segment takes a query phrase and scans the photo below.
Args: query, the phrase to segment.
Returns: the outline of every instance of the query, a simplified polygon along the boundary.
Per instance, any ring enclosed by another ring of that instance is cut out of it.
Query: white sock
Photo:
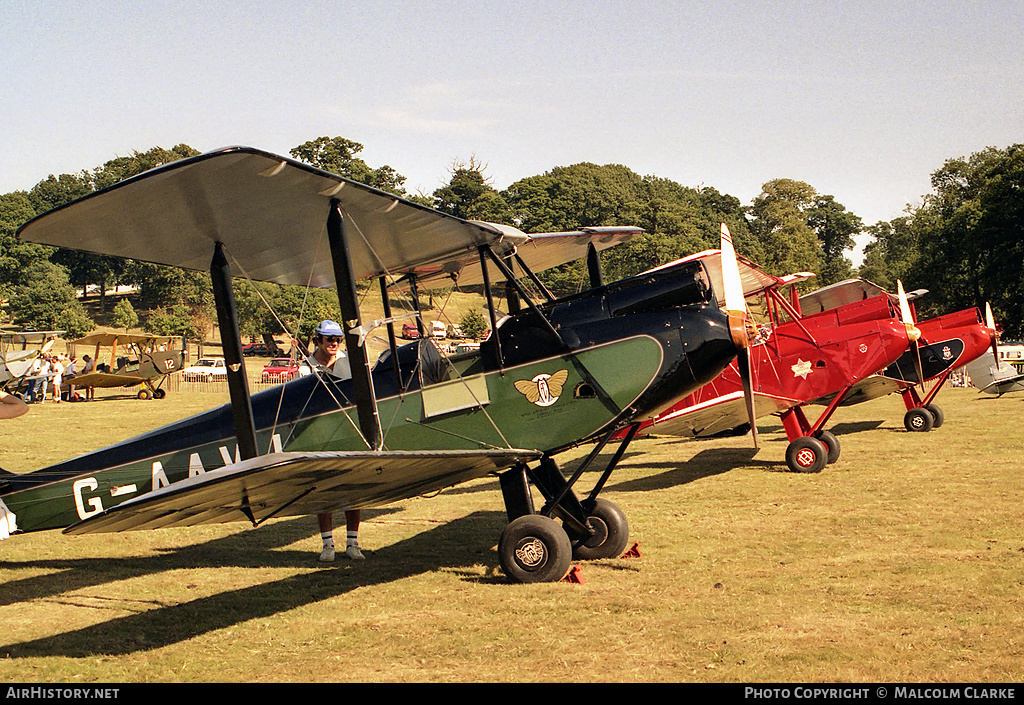
[[[325,548],[334,546],[333,538],[333,534],[332,530],[327,532],[322,532],[321,537],[323,544]]]
[[[347,546],[357,546],[358,544],[357,535],[357,531],[347,531]]]

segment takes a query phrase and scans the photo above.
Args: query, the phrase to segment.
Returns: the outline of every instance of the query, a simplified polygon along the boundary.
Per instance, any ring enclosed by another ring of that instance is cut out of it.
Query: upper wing
[[[694,405],[659,417],[655,420],[652,432],[658,434],[699,437],[712,435],[738,427],[749,422],[743,391],[737,391],[700,404]],[[799,400],[782,398],[754,392],[754,409],[755,417],[760,417],[786,410],[800,404]]]
[[[507,449],[470,451],[421,451],[273,453],[233,464],[163,487],[122,503],[65,529],[65,533],[75,534],[170,527],[246,520],[256,524],[276,516],[296,516],[378,505],[434,491],[538,458],[541,454],[535,451]]]
[[[804,315],[811,315],[876,296],[888,293],[876,284],[864,279],[848,279],[828,286],[822,287],[799,298],[801,310]],[[907,299],[912,300],[926,294],[927,290],[920,289],[907,293]],[[889,294],[893,301],[897,302],[897,296]]]
[[[232,147],[164,165],[32,219],[18,230],[19,237],[26,241],[204,271],[208,271],[216,242],[223,244],[230,262],[238,262],[250,278],[284,284],[325,287],[333,285],[333,269],[325,228],[331,199],[338,199],[348,220],[349,251],[355,278],[412,272],[426,277],[460,265],[446,261],[454,255],[475,254],[479,245],[501,243],[512,246],[526,241],[526,236],[514,228],[465,221],[293,160],[251,148]]]
[[[94,333],[70,342],[76,345],[100,345],[106,347],[116,344],[123,345],[142,343],[151,343],[155,345],[170,345],[181,337],[110,333]]]
[[[538,272],[586,257],[588,248],[591,243],[599,252],[630,240],[645,231],[639,227],[627,226],[584,227],[579,231],[525,235],[526,241],[515,243],[515,247],[496,248],[496,254],[502,256],[515,252],[533,272]],[[482,284],[483,280],[477,252],[465,254],[455,281],[461,286]],[[525,276],[525,272],[517,261],[508,261],[508,266],[517,277]],[[456,271],[455,258],[449,260],[448,271]]]

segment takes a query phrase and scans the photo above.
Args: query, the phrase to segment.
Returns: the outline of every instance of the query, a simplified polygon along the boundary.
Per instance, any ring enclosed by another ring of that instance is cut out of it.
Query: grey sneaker
[[[323,548],[321,555],[320,553],[319,561],[324,562],[334,562],[335,558],[335,550],[333,546],[327,546]]]
[[[365,557],[360,550],[359,545],[351,545],[347,547],[345,554],[349,559],[356,560],[364,560]]]

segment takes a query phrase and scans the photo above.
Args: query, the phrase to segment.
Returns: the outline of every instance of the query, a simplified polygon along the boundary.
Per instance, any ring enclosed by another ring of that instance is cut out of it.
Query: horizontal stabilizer
[[[488,475],[520,463],[538,459],[541,454],[536,451],[513,449],[492,450],[289,452],[273,453],[225,466],[147,493],[68,527],[64,533],[75,534],[108,532],[243,521],[257,525],[272,517],[304,515],[373,506],[436,491],[460,482]]]

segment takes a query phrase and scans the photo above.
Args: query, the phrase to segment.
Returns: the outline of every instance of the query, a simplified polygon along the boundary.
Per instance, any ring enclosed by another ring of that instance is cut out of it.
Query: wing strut
[[[587,249],[587,264],[591,288],[599,288],[605,285],[599,254],[593,242],[589,242]]]
[[[332,199],[327,221],[327,232],[345,335],[346,350],[351,366],[353,386],[361,432],[370,449],[379,450],[382,434],[369,362],[359,334],[361,319],[346,232],[346,226],[339,199]]]
[[[239,334],[237,314],[233,292],[230,267],[224,254],[222,243],[217,242],[210,267],[211,281],[216,305],[225,362],[239,457],[244,460],[257,457],[258,453],[253,413]]]
[[[526,302],[528,306],[541,320],[545,326],[563,345],[567,350],[577,346],[570,345],[538,307],[527,294],[512,272],[499,257],[494,254],[488,246],[482,246],[481,250],[486,252],[487,254],[506,278],[509,284],[518,292],[520,297]]]
[[[485,295],[487,299],[489,316],[491,327],[491,331],[490,335],[494,336],[495,348],[498,362],[498,366],[503,377],[504,373],[504,364],[500,341],[500,337],[498,337],[497,323],[487,264],[487,254],[490,250],[484,244],[478,248],[480,263],[484,285]]]
[[[396,381],[396,389],[400,391],[403,389],[400,367],[398,363],[398,355],[397,344],[389,297],[389,290],[385,276],[380,276],[379,283],[382,297],[384,316],[387,321],[387,329],[390,353],[394,362],[394,366]]]

